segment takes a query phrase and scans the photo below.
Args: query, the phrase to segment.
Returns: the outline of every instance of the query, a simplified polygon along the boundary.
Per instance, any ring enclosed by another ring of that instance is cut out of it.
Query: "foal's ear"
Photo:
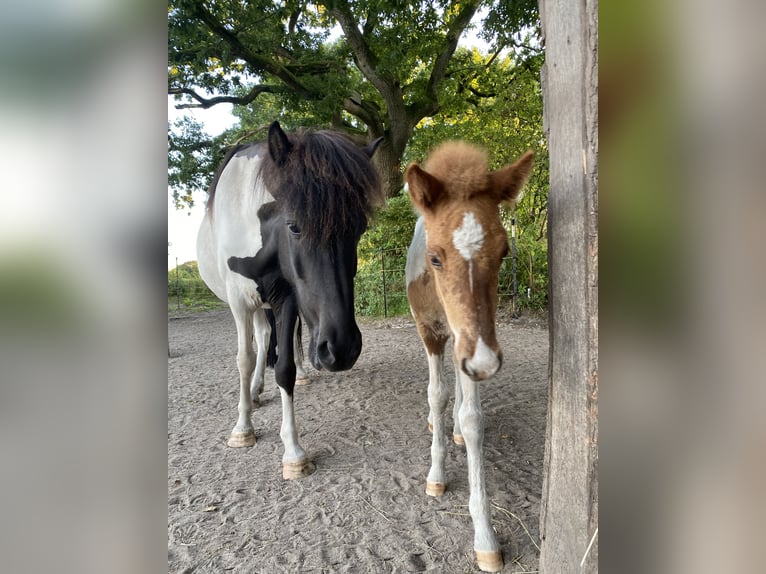
[[[522,187],[530,175],[533,162],[534,154],[531,148],[520,158],[512,164],[494,172],[490,173],[490,180],[493,189],[498,196],[498,202],[508,202],[512,204],[516,202],[520,199]]]
[[[412,163],[407,169],[405,173],[405,178],[409,188],[409,194],[417,210],[422,212],[432,209],[443,194],[444,188],[442,182],[432,175],[422,169],[418,164]]]
[[[274,162],[279,166],[283,166],[293,146],[277,121],[276,121],[270,125],[268,135],[268,142],[269,152]]]
[[[362,148],[362,151],[370,158],[372,157],[375,151],[379,145],[383,142],[384,138],[385,137],[381,136]]]

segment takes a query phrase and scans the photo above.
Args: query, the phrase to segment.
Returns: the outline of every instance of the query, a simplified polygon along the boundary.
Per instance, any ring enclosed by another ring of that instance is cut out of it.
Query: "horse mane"
[[[451,197],[457,200],[468,200],[487,189],[489,183],[488,158],[486,150],[475,145],[462,141],[447,141],[435,148],[430,154],[423,165],[423,169],[441,181],[447,183],[446,189]]]
[[[333,237],[345,235],[350,228],[363,233],[381,193],[378,175],[366,153],[343,134],[330,131],[316,131],[304,129],[287,135],[292,147],[284,162],[278,166],[269,153],[265,154],[261,170],[261,179],[280,205],[299,226],[303,237],[313,244],[326,243]]]

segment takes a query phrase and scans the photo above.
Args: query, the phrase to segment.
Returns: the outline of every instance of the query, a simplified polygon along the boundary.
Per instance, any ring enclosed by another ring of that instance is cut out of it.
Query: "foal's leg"
[[[418,330],[424,344],[428,359],[429,369],[428,399],[429,405],[429,429],[432,430],[431,464],[426,483],[426,494],[433,496],[441,496],[446,489],[445,468],[446,449],[444,426],[444,416],[448,399],[447,391],[443,381],[444,350],[448,337],[436,333],[436,329],[429,325],[418,323]]]
[[[253,313],[234,297],[229,297],[231,311],[234,317],[237,330],[238,342],[237,362],[240,378],[240,396],[238,406],[238,419],[227,443],[231,447],[249,447],[254,445],[256,441],[253,427],[250,418],[252,410],[252,402],[250,386],[256,363],[256,356],[253,346]]]
[[[251,383],[250,390],[253,403],[256,407],[259,403],[259,395],[263,392],[266,363],[266,358],[271,331],[271,327],[262,308],[258,308],[254,314],[254,330],[255,340],[258,352],[257,353],[256,364]]]
[[[311,473],[316,468],[309,461],[304,449],[299,445],[294,410],[294,391],[296,371],[295,359],[293,354],[294,328],[297,317],[297,311],[291,303],[287,301],[279,312],[277,324],[278,347],[283,350],[279,355],[275,369],[275,377],[280,390],[282,406],[282,424],[280,434],[285,449],[283,457],[283,479],[296,479]]]
[[[456,365],[455,370],[455,387],[453,411],[453,441],[459,445],[466,445],[460,427],[459,413],[462,402],[461,375],[460,369]]]
[[[470,491],[469,508],[474,527],[474,547],[479,568],[486,572],[497,572],[503,568],[502,554],[491,525],[489,503],[485,487],[483,452],[484,420],[480,401],[479,384],[461,372],[460,379],[463,395],[463,400],[459,412],[460,425],[466,444]]]

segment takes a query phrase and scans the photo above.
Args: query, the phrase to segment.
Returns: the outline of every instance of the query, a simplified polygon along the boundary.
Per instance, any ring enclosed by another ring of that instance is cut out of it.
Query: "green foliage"
[[[174,269],[168,271],[168,309],[177,309],[182,306],[187,309],[194,309],[199,310],[219,307],[224,304],[209,289],[199,275],[197,261],[190,261],[179,265]]]
[[[172,129],[168,127],[168,184],[171,188],[175,207],[180,210],[184,205],[193,206],[193,192],[200,191],[207,191],[218,164],[222,161],[224,153],[222,145],[226,135],[211,138],[204,131],[202,125],[187,116],[175,122]]]
[[[509,231],[509,240],[512,245],[511,250],[501,266],[499,285],[500,301],[502,305],[510,306],[515,294],[515,305],[516,309],[528,308],[537,310],[546,308],[548,295],[547,288],[548,275],[547,254],[547,247],[545,242],[539,240],[532,234],[519,227],[517,221],[515,242]],[[513,290],[513,268],[512,253],[514,246],[516,254],[516,291]]]
[[[169,179],[177,206],[191,201],[191,192],[206,188],[227,145],[264,138],[268,125],[277,118],[287,130],[303,126],[341,129],[362,141],[382,134],[386,138],[375,157],[389,201],[360,242],[357,284],[357,311],[367,315],[407,311],[403,282],[404,263],[415,220],[407,197],[400,192],[402,170],[411,161],[421,161],[435,145],[447,139],[465,139],[487,147],[492,170],[514,161],[529,147],[535,151],[535,164],[523,197],[513,214],[517,223],[517,278],[520,304],[531,287],[532,300],[523,304],[537,307],[546,304],[547,262],[546,239],[547,216],[548,158],[542,123],[542,97],[539,77],[543,60],[536,0],[478,2],[407,0],[394,2],[379,0],[308,2],[293,0],[278,3],[264,0],[201,3],[195,0],[170,0],[168,12],[168,90],[183,107],[209,107],[219,101],[232,101],[239,125],[213,139],[190,119],[169,127]],[[491,54],[460,48],[452,53],[447,39],[460,34],[480,3],[487,11],[479,33],[491,46]],[[330,30],[340,25],[342,34],[330,41]],[[510,212],[503,211],[504,224],[510,229]],[[510,275],[510,264],[504,265],[502,279]]]
[[[206,187],[205,171],[222,146],[258,134],[276,118],[289,128],[301,125],[337,128],[365,141],[382,135],[385,139],[376,158],[387,196],[395,195],[401,183],[402,152],[419,121],[445,109],[456,110],[467,101],[471,84],[497,68],[453,57],[455,44],[482,3],[488,9],[482,35],[495,39],[496,48],[512,47],[520,54],[522,65],[535,56],[535,42],[539,34],[537,3],[533,0],[483,2],[455,0],[422,1],[338,0],[311,3],[300,0],[281,2],[262,0],[204,3],[193,0],[171,0],[168,9],[168,93],[174,95],[181,107],[208,107],[224,101],[233,103],[241,125],[217,142],[207,140],[188,126],[170,138],[185,158],[172,158],[171,185],[177,202],[190,200],[192,191]],[[509,69],[500,71],[491,81],[502,87]],[[206,153],[194,147],[194,138],[211,152]],[[335,40],[328,39],[340,26],[343,34]],[[201,165],[197,171],[191,165],[197,160]]]
[[[361,238],[358,248],[358,270],[355,282],[355,307],[358,314],[369,316],[391,316],[409,313],[404,274],[407,249],[411,240],[417,217],[411,206],[409,196],[401,190],[398,196],[388,199],[386,207],[378,211],[370,227]]]

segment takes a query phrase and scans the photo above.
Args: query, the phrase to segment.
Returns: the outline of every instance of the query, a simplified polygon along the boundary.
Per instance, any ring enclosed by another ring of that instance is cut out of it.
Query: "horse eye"
[[[440,260],[437,256],[433,254],[429,256],[431,265],[436,268],[439,269],[443,266]]]
[[[300,236],[301,232],[300,228],[297,226],[295,222],[287,222],[288,229],[290,233],[296,236]]]

